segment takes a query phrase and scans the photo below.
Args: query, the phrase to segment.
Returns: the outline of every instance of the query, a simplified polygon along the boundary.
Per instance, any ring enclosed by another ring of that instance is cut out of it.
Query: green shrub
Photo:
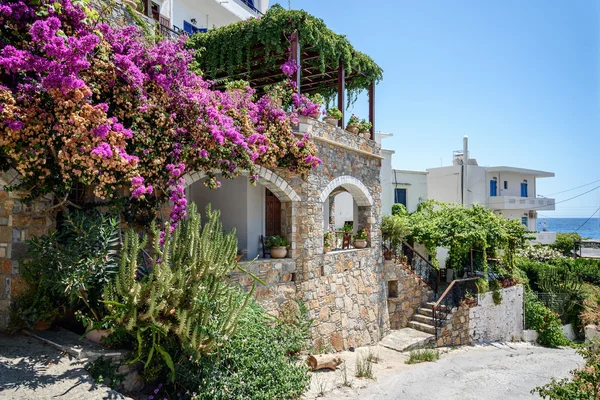
[[[572,377],[559,380],[553,377],[550,383],[541,387],[537,387],[531,391],[532,395],[536,393],[544,399],[557,400],[573,399],[576,400],[596,400],[600,398],[600,355],[597,349],[595,351],[591,349],[581,348],[577,352],[583,356],[586,362],[585,367],[576,369],[570,371]]]
[[[562,253],[547,246],[542,245],[538,245],[532,246],[530,245],[518,250],[516,256],[522,258],[534,261],[541,262],[548,262],[556,260],[565,258]]]
[[[593,259],[579,258],[570,262],[574,271],[580,276],[583,281],[599,286],[600,286],[600,259]]]
[[[562,329],[562,324],[558,314],[552,311],[541,303],[533,293],[527,292],[525,296],[525,320],[527,329],[534,329],[539,334],[537,341],[541,345],[554,348],[568,345],[570,342],[565,336]]]
[[[239,328],[233,336],[224,339],[215,352],[205,356],[195,362],[183,358],[177,365],[178,384],[196,394],[193,400],[224,399],[292,399],[299,398],[309,386],[310,378],[307,366],[298,360],[298,351],[305,348],[306,342],[306,321],[299,324],[290,324],[270,318],[257,304],[251,302],[244,312],[238,323]]]
[[[577,244],[582,238],[578,233],[572,232],[574,233],[557,233],[555,242],[548,246],[558,251],[565,256],[570,257],[572,256],[574,250],[578,252],[579,248]]]
[[[404,362],[407,364],[414,364],[424,362],[432,362],[438,360],[440,356],[439,350],[435,349],[419,349],[410,351],[409,358]]]
[[[226,282],[226,277],[236,266],[237,240],[233,233],[225,234],[219,221],[220,213],[207,207],[208,222],[202,225],[200,216],[193,205],[189,209],[187,219],[181,221],[172,233],[167,225],[164,236],[153,224],[153,267],[150,274],[139,279],[137,275],[137,264],[145,242],[132,229],[126,234],[121,253],[121,260],[118,273],[113,281],[106,285],[104,294],[106,306],[110,314],[104,318],[114,332],[116,326],[125,327],[136,339],[136,351],[131,363],[143,360],[148,368],[155,354],[170,371],[171,379],[175,379],[174,357],[166,349],[165,345],[171,340],[184,349],[194,360],[214,350],[218,343],[235,331],[237,321],[252,293],[242,296],[238,288]]]
[[[476,287],[478,295],[479,294],[483,294],[489,291],[489,284],[487,280],[483,278],[478,278],[475,282]]]
[[[18,325],[19,319],[29,325],[33,319],[57,314],[59,309],[83,310],[83,316],[97,322],[101,320],[104,308],[100,301],[104,285],[110,281],[116,274],[120,226],[117,219],[94,212],[73,211],[65,214],[65,218],[58,230],[51,231],[48,235],[33,238],[28,241],[28,259],[22,262],[21,270],[22,276],[28,287],[24,294],[17,302],[17,312],[13,314],[13,324]],[[48,312],[47,308],[52,308],[54,313]]]

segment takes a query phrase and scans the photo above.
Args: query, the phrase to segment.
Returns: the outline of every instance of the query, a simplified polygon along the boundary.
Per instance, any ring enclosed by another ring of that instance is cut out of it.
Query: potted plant
[[[317,105],[319,105],[319,109],[316,110],[311,114],[308,116],[314,119],[318,119],[320,117],[321,113],[320,109],[323,104],[324,104],[324,100],[323,96],[319,93],[314,93],[316,94],[308,95],[308,99],[313,103]]]
[[[367,247],[368,232],[367,230],[363,228],[358,231],[354,236],[354,247],[359,249]]]
[[[476,299],[470,292],[466,292],[464,302],[467,306],[472,307],[474,307],[476,304]]]
[[[366,139],[370,139],[371,135],[370,134],[370,130],[372,126],[372,123],[364,119],[362,119],[358,125],[359,131],[359,133],[363,135]]]
[[[326,232],[324,232],[323,241],[323,245],[324,249],[323,250],[324,254],[330,251],[332,247],[333,239],[333,233],[328,231]]]
[[[265,87],[265,90],[276,106],[279,108],[283,107],[284,105],[289,106],[291,102],[293,92],[293,88],[285,82],[282,82]]]
[[[248,81],[242,80],[236,80],[228,82],[224,85],[227,91],[231,91],[244,92],[249,85],[250,85]]]
[[[326,110],[326,114],[324,118],[325,122],[331,125],[336,126],[338,122],[342,117],[343,115],[341,111],[337,108],[333,107]]]
[[[348,131],[355,134],[359,133],[359,125],[360,121],[356,115],[352,114],[347,124],[346,129]]]
[[[266,243],[267,247],[271,249],[270,253],[272,258],[284,258],[287,254],[287,247],[289,244],[288,240],[284,237],[279,235],[268,236]]]

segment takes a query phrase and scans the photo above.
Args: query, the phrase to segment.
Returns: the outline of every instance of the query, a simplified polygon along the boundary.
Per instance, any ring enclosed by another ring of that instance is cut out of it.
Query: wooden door
[[[281,203],[277,197],[270,191],[266,188],[265,208],[265,236],[281,235]]]

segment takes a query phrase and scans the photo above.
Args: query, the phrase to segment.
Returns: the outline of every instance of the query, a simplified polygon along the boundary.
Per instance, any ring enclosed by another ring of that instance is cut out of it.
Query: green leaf
[[[175,373],[174,364],[171,357],[168,353],[161,345],[157,344],[154,346],[159,353],[163,358],[164,360],[171,372],[171,380],[174,381],[175,379]]]

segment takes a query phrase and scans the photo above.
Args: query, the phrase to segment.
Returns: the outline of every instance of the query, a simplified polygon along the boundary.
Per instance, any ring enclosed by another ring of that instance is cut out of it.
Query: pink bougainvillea
[[[91,186],[99,198],[114,198],[128,188],[132,202],[153,207],[168,199],[174,204],[171,219],[176,221],[184,216],[187,202],[183,188],[183,174],[193,171],[205,171],[207,186],[218,187],[215,170],[226,178],[237,177],[244,169],[256,178],[256,167],[285,168],[303,175],[319,164],[314,146],[307,137],[297,139],[291,130],[298,113],[305,116],[312,108],[301,95],[295,101],[295,109],[289,114],[278,108],[265,96],[253,102],[254,90],[222,92],[211,89],[209,84],[188,68],[193,54],[184,47],[184,39],[149,43],[135,27],[116,29],[98,22],[88,9],[70,0],[4,0],[0,9],[0,156],[17,169],[23,177],[21,187],[38,196],[50,192],[64,197],[75,183]],[[282,68],[286,74],[293,74],[295,66],[286,63]]]

